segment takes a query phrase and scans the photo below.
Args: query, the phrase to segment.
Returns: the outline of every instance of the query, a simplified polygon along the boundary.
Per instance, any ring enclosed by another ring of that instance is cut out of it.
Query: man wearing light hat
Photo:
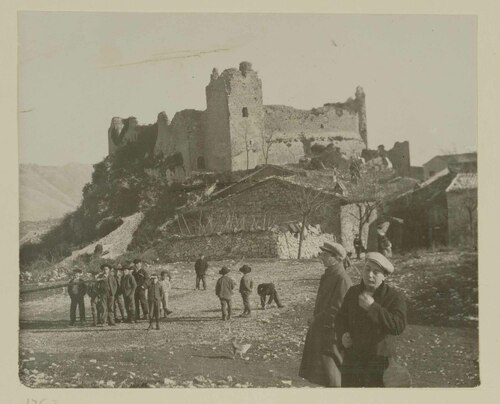
[[[347,253],[343,246],[337,243],[325,243],[321,248],[320,257],[325,267],[325,271],[321,278],[316,300],[313,318],[310,323],[310,327],[307,334],[299,372],[299,376],[313,383],[328,387],[341,387],[340,367],[342,362],[342,357],[335,340],[334,320],[342,304],[344,296],[353,283],[345,270],[344,263]]]
[[[392,337],[401,334],[406,327],[406,305],[404,297],[397,291],[384,282],[386,276],[394,273],[394,266],[385,256],[377,252],[368,252],[365,258],[365,265],[362,272],[362,281],[349,289],[335,321],[337,340],[342,341],[342,345],[345,349],[344,360],[342,368],[342,387],[384,387],[383,375],[389,364],[389,359],[392,355]]]

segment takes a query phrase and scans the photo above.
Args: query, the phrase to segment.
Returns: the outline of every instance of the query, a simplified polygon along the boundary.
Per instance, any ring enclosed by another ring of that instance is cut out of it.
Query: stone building
[[[263,105],[262,83],[250,62],[241,62],[239,68],[226,69],[220,75],[215,68],[205,89],[207,107],[205,111],[185,110],[176,113],[171,122],[164,112],[160,113],[156,123],[148,126],[149,132],[155,131],[156,140],[153,148],[155,155],[175,159],[181,169],[180,174],[189,176],[193,171],[225,172],[251,169],[261,164],[278,164],[297,163],[302,156],[308,155],[312,144],[331,146],[347,158],[360,155],[367,145],[367,135],[365,95],[361,86],[356,89],[355,96],[342,103],[330,103],[318,108],[303,110],[281,105]],[[108,133],[109,154],[113,154],[122,145],[132,142],[142,142],[144,125],[138,125],[136,117],[125,118],[113,117]]]
[[[473,247],[477,245],[477,174],[459,172],[446,168],[423,183],[415,190],[407,192],[389,203],[387,207],[387,213],[395,217],[401,218],[404,222],[402,240],[404,249],[437,247],[445,245],[454,246],[464,246]]]
[[[473,152],[473,153],[452,154],[446,155],[439,155],[434,157],[427,162],[423,164],[424,176],[425,181],[437,173],[442,172],[444,169],[449,168],[456,171],[467,172],[477,172],[477,153]]]

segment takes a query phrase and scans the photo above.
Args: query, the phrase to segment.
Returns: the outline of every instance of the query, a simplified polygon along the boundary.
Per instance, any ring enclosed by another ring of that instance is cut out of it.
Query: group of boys
[[[141,259],[135,259],[133,264],[127,263],[123,265],[119,264],[114,267],[106,263],[102,264],[99,272],[93,273],[95,279],[86,283],[82,278],[82,269],[74,269],[75,276],[70,280],[68,287],[68,293],[71,299],[70,314],[70,325],[75,325],[77,306],[79,310],[80,323],[85,323],[85,311],[84,298],[86,294],[90,297],[92,316],[94,326],[102,326],[106,323],[112,327],[121,322],[136,323],[141,319],[141,309],[143,314],[142,319],[150,322],[148,330],[153,328],[153,322],[156,322],[156,329],[159,330],[159,319],[162,314],[164,318],[172,313],[168,308],[168,296],[171,278],[169,271],[162,271],[160,280],[156,273],[149,275],[143,267]]]
[[[221,275],[216,284],[215,292],[221,303],[222,320],[226,321],[231,319],[232,311],[232,301],[233,291],[236,286],[236,282],[228,276],[230,269],[224,265],[219,272]],[[253,291],[254,284],[250,273],[252,268],[245,264],[238,270],[244,274],[240,281],[239,291],[242,298],[244,309],[241,317],[249,317],[251,313],[250,296]],[[280,301],[275,287],[273,283],[264,283],[258,285],[257,292],[260,297],[262,310],[266,308],[266,298],[269,297],[268,305],[275,301],[279,309],[284,307]]]

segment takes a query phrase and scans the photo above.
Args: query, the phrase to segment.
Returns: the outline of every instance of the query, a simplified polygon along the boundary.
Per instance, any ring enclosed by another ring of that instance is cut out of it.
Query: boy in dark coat
[[[118,265],[115,269],[115,278],[117,286],[114,302],[114,314],[115,322],[126,322],[126,311],[124,302],[123,289],[123,279],[124,273],[122,265],[118,263]],[[118,311],[122,317],[118,319]]]
[[[107,316],[107,299],[108,289],[107,280],[104,273],[100,272],[96,277],[96,282],[95,284],[97,296],[96,300],[97,322],[97,326],[102,326],[105,324]]]
[[[151,278],[148,289],[148,298],[149,314],[149,318],[150,322],[148,330],[151,330],[153,327],[153,318],[156,323],[156,330],[160,330],[159,323],[159,318],[161,309],[162,301],[164,297],[164,293],[160,283],[158,282],[158,278],[156,274],[152,274],[150,280]]]
[[[108,264],[101,265],[102,274],[102,278],[104,283],[105,293],[102,294],[105,300],[106,314],[104,317],[107,317],[108,324],[111,326],[115,326],[114,315],[114,304],[115,296],[117,288],[116,279],[114,275],[110,271],[110,265]]]
[[[253,281],[250,275],[251,269],[248,265],[244,265],[240,268],[240,272],[244,274],[240,280],[240,284],[239,291],[242,297],[244,309],[242,317],[247,317],[251,315],[251,310],[249,298],[253,290]]]
[[[68,286],[68,293],[71,299],[70,312],[70,325],[74,325],[76,321],[76,310],[78,305],[79,313],[80,323],[84,324],[85,320],[85,314],[84,297],[86,293],[86,286],[81,277],[82,273],[82,269],[74,269],[74,276],[72,277]]]
[[[279,308],[285,307],[280,300],[274,284],[272,283],[264,283],[258,285],[257,292],[260,297],[262,310],[264,310],[266,306],[266,298],[268,297],[267,305],[270,305],[274,300],[278,307]]]
[[[370,252],[366,254],[361,283],[349,289],[335,320],[337,340],[342,342],[345,352],[342,370],[342,387],[383,387],[383,375],[389,364],[389,359],[393,353],[392,338],[402,333],[406,325],[406,305],[404,297],[397,291],[383,282],[386,276],[393,273],[394,267],[386,257],[377,252]]]
[[[148,319],[148,306],[147,302],[146,293],[148,286],[149,278],[148,274],[144,268],[141,260],[139,259],[134,259],[134,266],[133,275],[136,281],[137,286],[135,293],[135,299],[136,319],[139,320],[140,318],[140,310],[142,307],[143,315],[143,319]]]
[[[122,281],[122,285],[123,295],[125,307],[127,314],[127,322],[130,323],[133,321],[136,323],[139,322],[135,316],[135,293],[137,285],[136,281],[134,277],[130,271],[128,264],[126,264],[123,269],[124,271],[124,275]]]
[[[222,276],[217,280],[215,291],[217,296],[220,300],[221,304],[222,316],[222,321],[230,320],[232,311],[232,300],[233,290],[236,285],[235,281],[226,275],[231,271],[224,265],[219,272]]]
[[[344,296],[353,283],[345,270],[344,263],[347,253],[341,244],[335,243],[325,243],[321,248],[320,257],[326,270],[320,280],[314,311],[306,337],[299,375],[312,383],[318,384],[327,387],[341,387],[341,369],[342,357],[338,346],[335,340],[334,320],[342,304]]]

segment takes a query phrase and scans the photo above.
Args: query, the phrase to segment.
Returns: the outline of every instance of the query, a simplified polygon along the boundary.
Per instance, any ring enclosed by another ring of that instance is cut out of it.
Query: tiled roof
[[[448,187],[446,188],[446,192],[477,189],[477,173],[458,173]]]
[[[434,157],[427,162],[423,164],[425,166],[432,161],[438,158],[444,160],[449,164],[451,164],[475,162],[477,161],[477,154],[476,152],[472,152],[470,153],[455,154],[443,155],[439,155]]]

